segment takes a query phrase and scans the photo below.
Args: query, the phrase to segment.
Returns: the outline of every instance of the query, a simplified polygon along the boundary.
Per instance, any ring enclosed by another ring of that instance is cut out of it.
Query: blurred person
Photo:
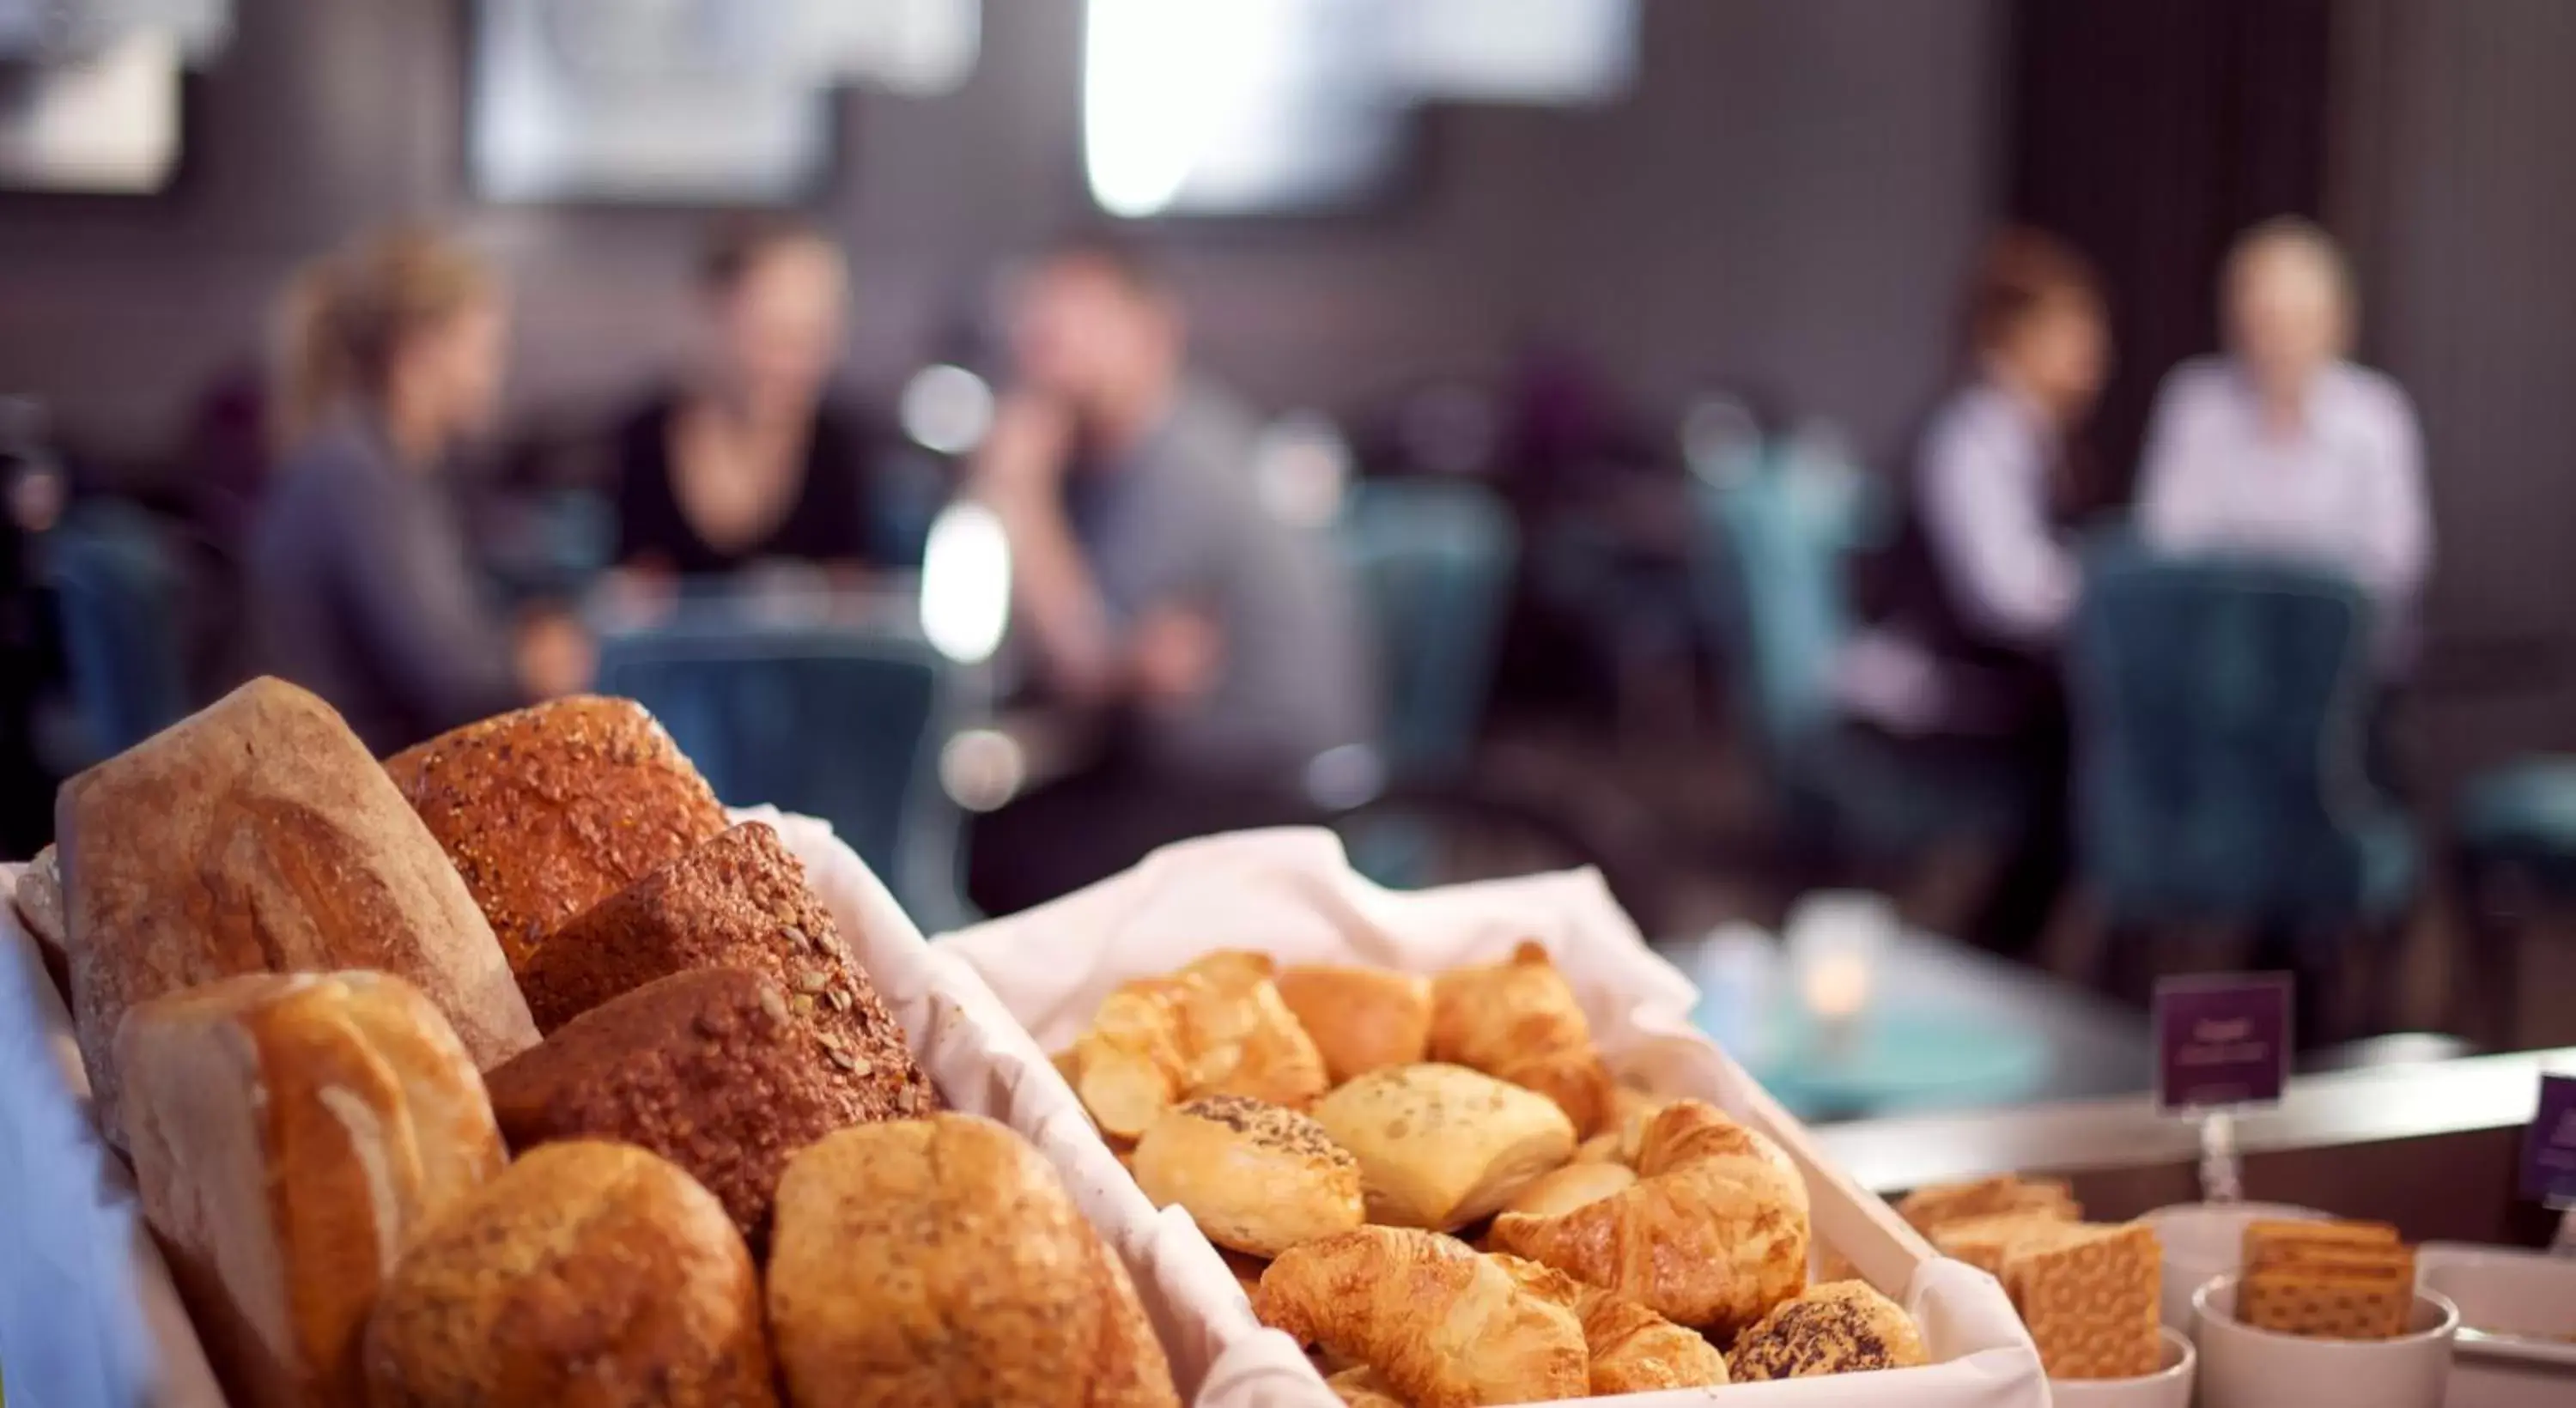
[[[2380,603],[2390,666],[2403,666],[2415,602],[2430,566],[2432,544],[2418,424],[2409,398],[2390,377],[2347,360],[2356,324],[2355,295],[2343,256],[2322,229],[2287,217],[2256,226],[2237,240],[2222,276],[2228,354],[2185,362],[2166,377],[2152,417],[2143,462],[2139,514],[2143,535],[2154,546],[2176,551],[2219,549],[2280,555],[2343,571]]]
[[[2099,279],[2081,256],[2051,235],[2014,229],[1990,241],[1972,277],[1964,309],[1966,372],[1930,420],[1905,486],[1903,523],[1875,585],[1875,624],[1853,646],[1840,682],[1844,701],[1861,724],[1912,746],[1951,750],[2008,778],[2023,801],[2026,826],[1972,931],[2007,953],[2028,950],[2045,928],[2068,867],[2066,790],[2068,735],[2058,653],[2081,590],[2081,574],[2067,532],[2078,491],[2072,447],[2103,386],[2111,354]]]
[[[744,217],[717,229],[699,270],[705,333],[698,366],[674,385],[657,392],[622,424],[617,437],[616,562],[629,585],[669,586],[676,579],[730,576],[766,564],[795,563],[822,567],[843,584],[860,580],[871,555],[869,438],[859,418],[833,396],[829,381],[841,355],[848,291],[847,269],[837,245],[811,225],[775,217]]]
[[[513,624],[487,606],[442,476],[461,443],[489,426],[497,406],[507,322],[504,294],[493,272],[467,248],[433,232],[405,228],[369,238],[304,270],[285,300],[275,412],[285,455],[252,531],[249,572],[252,624],[263,666],[320,694],[379,752],[391,751],[456,725],[586,684],[591,662],[587,639],[564,615],[539,611]]]
[[[1324,753],[1371,738],[1370,687],[1356,605],[1330,545],[1318,532],[1282,521],[1265,506],[1254,479],[1256,423],[1244,407],[1188,365],[1186,318],[1175,296],[1133,252],[1112,243],[1080,240],[1055,247],[1021,277],[1008,314],[1015,377],[971,472],[971,492],[999,517],[1012,551],[1014,617],[1044,695],[1106,724],[1105,751],[1094,766],[980,821],[974,846],[976,898],[992,910],[1016,909],[1117,871],[1157,845],[1193,835],[1302,818],[1305,768]]]

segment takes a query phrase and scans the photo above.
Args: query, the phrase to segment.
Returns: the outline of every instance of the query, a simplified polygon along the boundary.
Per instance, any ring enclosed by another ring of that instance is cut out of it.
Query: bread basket
[[[1377,887],[1353,871],[1330,832],[1287,829],[1211,838],[1160,851],[1133,870],[1043,908],[948,935],[932,946],[981,972],[988,988],[1047,1050],[1069,1045],[1109,990],[1124,980],[1166,972],[1214,948],[1255,948],[1288,963],[1363,963],[1425,973],[1502,959],[1524,938],[1540,941],[1576,989],[1604,1054],[1616,1071],[1660,1094],[1703,1098],[1772,1137],[1794,1159],[1808,1186],[1815,1242],[1845,1255],[1868,1281],[1906,1306],[1920,1326],[1935,1362],[1922,1368],[1587,1401],[1656,1408],[1711,1402],[1951,1408],[2039,1407],[2049,1400],[2038,1357],[2002,1289],[1982,1272],[1940,1257],[1885,1204],[1828,1163],[1809,1133],[1688,1019],[1698,995],[1690,981],[1651,951],[1596,872],[1574,871],[1401,894]],[[1210,1376],[1197,1401],[1218,1408],[1295,1404],[1332,1408],[1340,1401],[1310,1372],[1290,1386],[1264,1348],[1224,1358],[1244,1324],[1242,1294],[1229,1284],[1221,1295],[1176,1296],[1171,1302],[1217,1350],[1209,1361],[1262,1367],[1260,1380]]]

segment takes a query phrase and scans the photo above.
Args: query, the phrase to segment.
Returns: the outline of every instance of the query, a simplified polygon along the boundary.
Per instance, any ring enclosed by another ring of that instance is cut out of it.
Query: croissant
[[[1497,1250],[1537,1260],[1591,1284],[1621,1292],[1675,1323],[1707,1331],[1723,1341],[1805,1288],[1810,1228],[1805,1188],[1794,1167],[1775,1144],[1702,1102],[1683,1099],[1666,1107],[1645,1126],[1635,1185],[1555,1217],[1505,1212],[1494,1220],[1488,1242]]]
[[[1363,1365],[1331,1374],[1325,1383],[1342,1401],[1346,1408],[1408,1408],[1404,1401],[1394,1396],[1385,1380],[1375,1370]]]
[[[1489,1254],[1523,1289],[1573,1310],[1582,1329],[1589,1358],[1589,1393],[1596,1397],[1675,1388],[1722,1386],[1728,1382],[1727,1360],[1704,1337],[1670,1322],[1627,1296],[1578,1282],[1551,1267],[1506,1254]]]
[[[1598,1130],[1611,1111],[1615,1087],[1570,985],[1537,942],[1523,942],[1505,964],[1456,969],[1435,979],[1431,1045],[1432,1060],[1464,1065],[1548,1096],[1562,1108],[1582,1138]]]
[[[1264,1273],[1253,1304],[1263,1323],[1373,1368],[1396,1395],[1416,1408],[1464,1408],[1578,1397],[1589,1391],[1589,1360],[1580,1324],[1566,1307],[1523,1288],[1507,1270],[1452,1237],[1422,1230],[1369,1226],[1302,1244],[1283,1253]]]
[[[1270,959],[1258,954],[1223,951],[1208,955],[1172,975],[1130,981],[1109,994],[1059,1070],[1068,1069],[1078,1095],[1104,1131],[1125,1138],[1139,1137],[1169,1106],[1203,1094],[1235,1094],[1300,1109],[1327,1087],[1322,1057],[1278,995],[1270,976]]]

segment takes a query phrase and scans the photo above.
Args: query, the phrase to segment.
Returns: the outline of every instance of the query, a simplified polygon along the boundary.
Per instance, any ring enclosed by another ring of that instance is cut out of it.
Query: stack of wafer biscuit
[[[2416,1276],[2414,1249],[2400,1241],[2395,1228],[2378,1223],[2258,1221],[2248,1224],[2243,1237],[2243,1276],[2235,1305],[2238,1318],[2259,1329],[2304,1337],[2365,1340],[2392,1338],[2405,1333],[2414,1297]]]
[[[2160,1248],[2152,1229],[2143,1224],[2093,1224],[2081,1222],[2082,1210],[2065,1183],[2005,1176],[1919,1190],[1898,1202],[1897,1211],[1947,1255],[1982,1269],[2002,1282],[2029,1330],[2051,1379],[2127,1378],[2154,1373],[2160,1364],[2159,1311]]]
[[[2066,1182],[2044,1179],[2029,1179],[2007,1174],[1962,1183],[1934,1186],[1916,1190],[1897,1202],[1895,1211],[1927,1238],[1946,1227],[1960,1222],[2017,1216],[2066,1222],[2078,1221],[2083,1213]]]

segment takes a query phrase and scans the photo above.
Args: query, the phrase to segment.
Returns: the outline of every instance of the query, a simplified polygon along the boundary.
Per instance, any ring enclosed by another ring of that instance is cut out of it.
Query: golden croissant
[[[1519,1257],[1497,1253],[1488,1256],[1524,1289],[1573,1310],[1583,1332],[1589,1358],[1589,1393],[1597,1397],[1676,1388],[1722,1386],[1729,1382],[1726,1358],[1699,1333],[1680,1327],[1625,1295],[1575,1281],[1558,1270]]]
[[[1368,1364],[1399,1397],[1416,1408],[1456,1408],[1580,1397],[1589,1391],[1589,1358],[1580,1324],[1568,1308],[1522,1287],[1503,1267],[1453,1238],[1424,1230],[1369,1226],[1302,1244],[1280,1255],[1263,1274],[1254,1303],[1262,1322],[1339,1356]]]
[[[1327,1087],[1322,1057],[1276,993],[1266,956],[1218,951],[1171,975],[1125,982],[1106,999],[1061,1066],[1101,1129],[1125,1138],[1137,1138],[1171,1105],[1204,1094],[1235,1094],[1300,1109]]]
[[[1777,1146],[1702,1102],[1686,1100],[1670,1104],[1645,1125],[1637,1166],[1638,1184],[1555,1217],[1503,1212],[1493,1223],[1489,1240],[1494,1249],[1542,1262],[1590,1284],[1620,1292],[1670,1320],[1726,1339],[1805,1288],[1809,1239],[1808,1205],[1801,1177]]]
[[[1540,944],[1524,941],[1504,964],[1456,969],[1435,979],[1431,1059],[1462,1065],[1548,1096],[1568,1115],[1581,1139],[1598,1130],[1610,1113],[1615,1088],[1572,989]]]

